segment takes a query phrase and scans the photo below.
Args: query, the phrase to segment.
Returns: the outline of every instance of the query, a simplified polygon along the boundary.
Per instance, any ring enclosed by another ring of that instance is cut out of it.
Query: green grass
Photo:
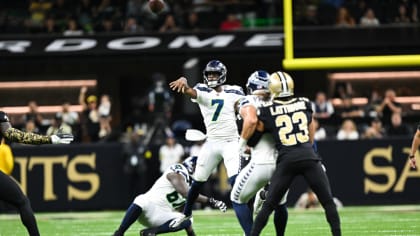
[[[339,209],[342,225],[342,229],[343,235],[353,236],[380,236],[389,235],[420,236],[420,206],[406,205],[408,206],[401,206],[346,207]],[[104,212],[50,213],[37,213],[36,215],[41,234],[45,236],[56,236],[111,235],[118,226],[124,214],[124,211],[102,211]],[[194,227],[197,235],[242,235],[240,227],[232,211],[225,213],[221,213],[215,210],[210,211],[194,211]],[[289,209],[289,219],[286,232],[287,235],[305,236],[322,236],[329,235],[329,228],[322,209],[306,210],[308,211]],[[18,215],[14,214],[2,214],[0,217],[0,236],[18,236],[27,235],[26,231],[21,223]],[[139,224],[135,222],[125,235],[130,236],[138,235],[138,231],[143,227]],[[263,235],[275,235],[273,226],[270,222],[263,231]],[[172,234],[173,235],[185,235],[184,231]]]

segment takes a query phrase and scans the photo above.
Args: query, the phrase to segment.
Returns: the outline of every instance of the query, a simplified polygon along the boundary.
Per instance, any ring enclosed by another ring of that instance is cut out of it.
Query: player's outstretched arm
[[[60,133],[56,135],[48,136],[32,133],[26,132],[13,128],[9,121],[9,119],[5,113],[0,111],[0,126],[2,135],[8,140],[14,142],[37,145],[44,144],[69,144],[74,139],[72,134],[66,134]]]
[[[178,93],[182,93],[187,95],[194,99],[197,98],[197,91],[189,86],[185,77],[180,77],[180,78],[176,80],[171,82],[169,85],[172,90],[178,92]]]

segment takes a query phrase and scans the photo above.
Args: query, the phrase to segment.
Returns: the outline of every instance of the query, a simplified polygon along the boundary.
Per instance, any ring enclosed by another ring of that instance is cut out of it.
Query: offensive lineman
[[[181,164],[178,163],[170,166],[155,183],[149,191],[136,197],[127,210],[125,215],[118,229],[113,235],[116,236],[122,236],[129,227],[137,220],[147,228],[140,231],[140,236],[150,236],[163,233],[180,231],[184,228],[189,236],[195,235],[192,225],[192,220],[187,220],[175,228],[170,228],[169,223],[174,219],[181,217],[183,215],[176,210],[185,203],[185,198],[188,192],[188,188],[191,181],[191,176],[195,168],[197,159],[196,155],[186,158]],[[218,208],[222,211],[226,211],[226,206],[224,202],[201,195],[199,195],[196,201],[203,203],[208,203],[212,206]]]
[[[252,137],[248,133],[253,131],[258,125],[258,108],[262,102],[270,100],[270,94],[268,88],[269,74],[265,71],[259,70],[251,74],[246,85],[248,96],[241,99],[238,105],[239,113],[243,122],[240,143],[240,150],[244,150],[247,143],[251,148],[251,159],[249,164],[238,174],[230,196],[233,205],[238,204],[247,206],[248,201],[256,195],[257,191],[266,185],[269,181],[275,169],[277,157],[273,139],[270,133],[266,133],[262,134],[263,130],[259,131],[257,129]],[[287,217],[286,196],[284,196],[280,204],[275,207],[275,211],[274,222],[276,231],[276,235],[284,235],[285,228],[287,223]],[[249,235],[252,227],[252,221],[247,224],[243,228],[246,235]],[[250,136],[249,140],[242,139],[243,136]],[[249,210],[249,216],[252,220],[252,216]]]
[[[198,195],[201,188],[208,179],[214,168],[216,168],[223,158],[229,180],[229,182],[232,186],[239,171],[240,162],[238,141],[239,137],[236,121],[235,110],[235,103],[245,95],[240,86],[232,85],[225,85],[227,70],[224,64],[217,60],[210,60],[204,69],[203,74],[205,84],[199,83],[193,88],[189,87],[186,77],[182,77],[170,83],[170,88],[175,91],[185,94],[192,98],[192,101],[198,103],[204,122],[206,128],[207,140],[203,146],[198,156],[196,170],[193,177],[194,181],[188,193],[188,197],[184,209],[184,216],[171,222],[171,227],[178,227],[182,222],[191,218],[193,204]]]
[[[34,214],[28,198],[24,194],[21,189],[12,178],[0,171],[0,199],[15,206],[18,209],[22,222],[26,228],[30,236],[40,236],[39,232]],[[68,144],[74,139],[73,135],[60,133],[56,135],[48,136],[25,132],[13,128],[6,113],[0,110],[0,125],[1,133],[0,135],[7,139],[8,141],[21,143],[38,145],[45,144]]]
[[[262,230],[265,226],[270,215],[285,193],[296,176],[302,175],[308,183],[310,187],[318,197],[324,209],[333,236],[341,236],[340,219],[332,195],[328,178],[322,167],[321,160],[312,147],[314,131],[311,103],[307,98],[299,97],[294,97],[294,84],[292,78],[286,73],[279,71],[272,74],[269,81],[269,89],[273,98],[272,101],[265,103],[260,107],[260,114],[259,118],[263,123],[264,129],[271,133],[275,141],[276,148],[278,152],[278,157],[275,171],[271,178],[267,198],[255,220],[252,228],[251,235],[259,235]]]

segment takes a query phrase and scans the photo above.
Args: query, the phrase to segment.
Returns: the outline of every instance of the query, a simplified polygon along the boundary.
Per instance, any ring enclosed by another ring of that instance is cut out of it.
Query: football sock
[[[201,188],[205,182],[201,182],[193,181],[193,182],[190,189],[189,190],[186,203],[185,204],[184,211],[184,215],[186,216],[190,216],[192,215],[192,211],[193,205],[199,194],[199,192],[201,189]]]
[[[332,233],[333,236],[341,236],[341,233],[340,220],[336,206],[333,200],[332,199],[326,203],[324,206],[326,217],[331,229]]]
[[[240,204],[233,202],[232,201],[232,205],[239,222],[246,236],[250,235],[251,230],[253,222],[252,215],[251,211],[247,204]]]
[[[288,211],[286,205],[287,204],[283,204],[281,205],[280,205],[275,208],[274,217],[274,222],[276,233],[276,235],[281,236],[283,236],[285,232],[286,227],[288,218]]]
[[[261,232],[265,225],[266,225],[269,218],[274,209],[273,208],[270,204],[265,203],[263,206],[261,210],[255,219],[251,232],[251,235],[256,235],[254,236],[260,235]]]
[[[29,200],[26,198],[25,197],[24,204],[19,206],[18,208],[20,213],[21,220],[24,225],[26,228],[30,236],[39,236],[40,234],[37,225],[36,220],[31,207],[30,204]]]
[[[132,203],[127,210],[123,219],[115,235],[116,236],[117,236],[119,232],[122,236],[128,228],[137,220],[140,215],[142,211],[142,208],[139,206],[133,203]]]
[[[149,228],[143,231],[145,234],[146,235],[149,233],[159,234],[171,232],[175,232],[184,229],[186,229],[191,226],[192,223],[191,220],[187,220],[181,223],[178,227],[172,228],[169,225],[172,220],[170,220],[165,223],[157,227]]]

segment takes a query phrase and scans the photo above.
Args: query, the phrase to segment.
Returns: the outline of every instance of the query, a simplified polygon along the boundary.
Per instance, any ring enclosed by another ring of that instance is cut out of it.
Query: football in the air
[[[164,4],[163,0],[149,0],[149,6],[151,11],[157,14],[158,13],[164,8]]]

